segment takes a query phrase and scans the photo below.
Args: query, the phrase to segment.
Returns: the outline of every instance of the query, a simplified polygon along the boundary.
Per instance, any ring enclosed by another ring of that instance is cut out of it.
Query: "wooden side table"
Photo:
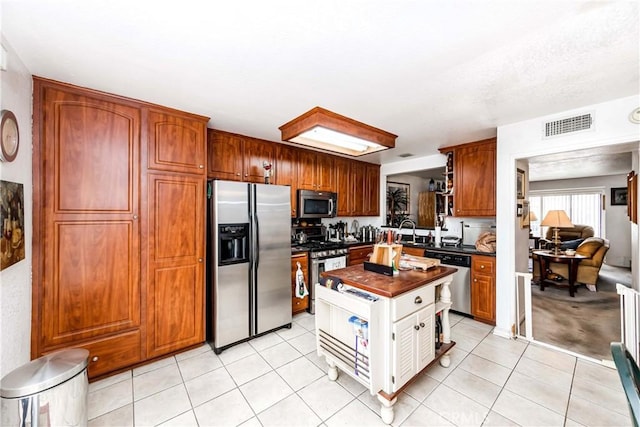
[[[569,277],[568,276],[569,292],[571,297],[575,296],[576,289],[575,282],[577,275],[578,264],[587,257],[579,254],[570,255],[566,255],[562,253],[554,254],[553,251],[534,251],[533,254],[537,256],[540,269],[540,290],[544,292],[545,283],[549,283],[558,284],[547,278],[547,271],[550,263],[552,262],[566,264],[568,265]]]

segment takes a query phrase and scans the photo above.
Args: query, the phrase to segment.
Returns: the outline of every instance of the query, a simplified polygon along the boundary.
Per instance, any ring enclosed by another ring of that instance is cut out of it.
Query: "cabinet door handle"
[[[483,269],[486,267],[483,265],[481,265],[480,268]]]
[[[200,164],[199,167],[199,169],[204,169],[204,165]]]
[[[416,325],[414,327],[415,330],[419,330],[420,328],[420,326]]]
[[[240,176],[240,173],[236,173],[236,176]]]
[[[414,301],[415,304],[421,304],[422,302],[422,298],[419,296],[417,296]]]
[[[203,258],[198,258],[198,262],[201,263],[203,262]]]
[[[477,279],[472,280],[475,282],[477,282]]]
[[[422,322],[419,324],[421,325],[419,326],[424,328],[425,326],[426,325]]]
[[[99,358],[98,356],[94,356],[92,359],[92,362],[96,362],[100,359]]]
[[[138,218],[138,215],[135,215],[134,213],[133,218],[135,220],[139,219]]]

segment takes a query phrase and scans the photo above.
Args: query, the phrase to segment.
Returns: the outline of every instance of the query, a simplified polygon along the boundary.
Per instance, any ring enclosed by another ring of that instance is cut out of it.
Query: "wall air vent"
[[[593,116],[591,113],[585,114],[568,118],[548,122],[544,124],[544,137],[547,138],[559,135],[580,131],[590,130],[593,123]]]

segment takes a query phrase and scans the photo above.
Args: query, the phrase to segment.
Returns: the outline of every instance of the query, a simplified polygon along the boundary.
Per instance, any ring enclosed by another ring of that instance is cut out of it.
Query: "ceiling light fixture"
[[[282,135],[282,140],[334,152],[355,156],[359,156],[395,147],[396,135],[390,133],[327,110],[320,107],[315,108],[279,127]]]

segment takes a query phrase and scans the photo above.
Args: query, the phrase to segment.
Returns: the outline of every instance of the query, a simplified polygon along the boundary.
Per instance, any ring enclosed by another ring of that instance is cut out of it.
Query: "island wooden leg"
[[[451,343],[449,313],[449,308],[442,309],[442,324],[443,344],[447,344]],[[449,286],[451,282],[443,283],[440,295],[440,301],[444,303],[451,303],[451,292]],[[450,358],[449,354],[451,350],[441,357],[439,361],[440,365],[446,368],[450,367]]]
[[[397,401],[397,397],[393,398],[392,400],[388,400],[379,394],[376,396],[381,404],[380,413],[382,420],[385,424],[391,424],[393,421],[395,416],[393,406]]]
[[[328,360],[327,362],[329,366],[328,369],[328,379],[332,381],[336,381],[338,377],[338,369],[334,361]]]

